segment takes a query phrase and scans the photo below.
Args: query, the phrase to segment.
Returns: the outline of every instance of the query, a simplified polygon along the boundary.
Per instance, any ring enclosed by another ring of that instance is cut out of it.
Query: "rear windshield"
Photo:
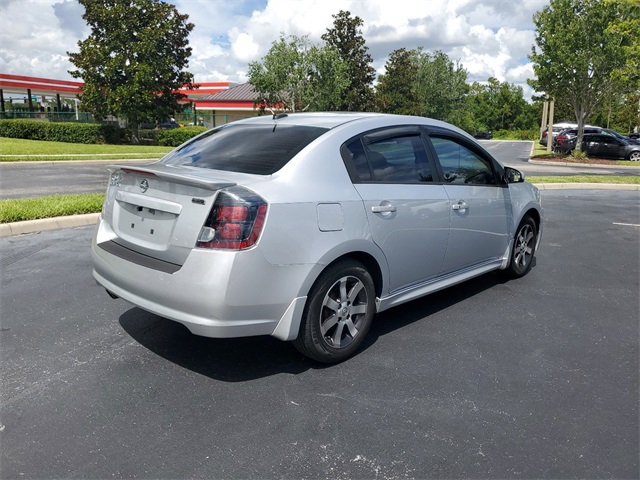
[[[226,125],[209,131],[170,153],[162,159],[161,163],[171,165],[186,165],[204,168],[263,175],[270,175],[281,168],[306,146],[329,129],[325,128],[291,125],[274,125]]]

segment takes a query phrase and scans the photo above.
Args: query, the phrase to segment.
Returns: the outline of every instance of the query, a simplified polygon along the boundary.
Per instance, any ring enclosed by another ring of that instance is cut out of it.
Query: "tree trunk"
[[[574,151],[579,153],[582,149],[584,130],[585,125],[588,114],[582,106],[579,106],[576,110],[576,116],[578,125],[578,129],[576,143]]]

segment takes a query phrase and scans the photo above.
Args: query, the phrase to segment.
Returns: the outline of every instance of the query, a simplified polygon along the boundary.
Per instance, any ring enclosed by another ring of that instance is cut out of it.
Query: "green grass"
[[[0,223],[5,223],[63,216],[83,214],[100,212],[104,199],[104,194],[81,194],[77,195],[63,195],[47,196],[35,198],[15,199],[6,199],[0,200]]]
[[[159,158],[172,150],[172,147],[128,145],[80,144],[44,141],[19,139],[0,137],[0,162],[33,161],[60,161],[105,159],[106,160],[114,159]]]
[[[629,176],[614,176],[604,175],[600,176],[594,175],[578,175],[574,176],[527,176],[526,180],[531,183],[596,183],[619,184],[640,184],[640,176],[631,175]]]

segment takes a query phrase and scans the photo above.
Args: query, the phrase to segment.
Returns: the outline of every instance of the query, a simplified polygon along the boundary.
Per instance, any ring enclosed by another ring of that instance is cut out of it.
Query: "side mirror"
[[[507,183],[519,183],[524,182],[525,178],[523,173],[516,169],[511,167],[505,167],[504,169],[505,175],[505,179]]]

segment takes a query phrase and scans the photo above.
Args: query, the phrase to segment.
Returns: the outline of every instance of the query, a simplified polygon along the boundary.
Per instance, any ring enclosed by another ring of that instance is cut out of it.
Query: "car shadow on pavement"
[[[363,345],[362,350],[366,349],[377,342],[380,337],[387,335],[418,321],[428,321],[429,317],[454,305],[470,298],[484,291],[515,280],[510,280],[499,272],[491,272],[456,285],[382,312],[375,317],[372,327]],[[535,257],[532,264],[535,268]]]
[[[316,366],[313,362],[298,353],[290,343],[281,341],[269,336],[233,338],[210,338],[194,335],[183,325],[135,307],[121,315],[120,324],[131,337],[149,350],[162,357],[185,368],[214,379],[230,382],[240,382],[282,373],[300,373]]]
[[[211,378],[228,382],[241,382],[283,373],[297,374],[312,369],[331,368],[331,365],[323,365],[308,359],[296,351],[290,342],[284,342],[268,336],[221,339],[203,337],[191,334],[185,326],[135,307],[124,313],[120,318],[121,327],[136,341],[159,356],[185,368]],[[374,346],[379,338],[420,320],[425,320],[430,316],[455,304],[506,281],[499,273],[493,272],[383,312],[375,317],[372,327],[359,353]]]

